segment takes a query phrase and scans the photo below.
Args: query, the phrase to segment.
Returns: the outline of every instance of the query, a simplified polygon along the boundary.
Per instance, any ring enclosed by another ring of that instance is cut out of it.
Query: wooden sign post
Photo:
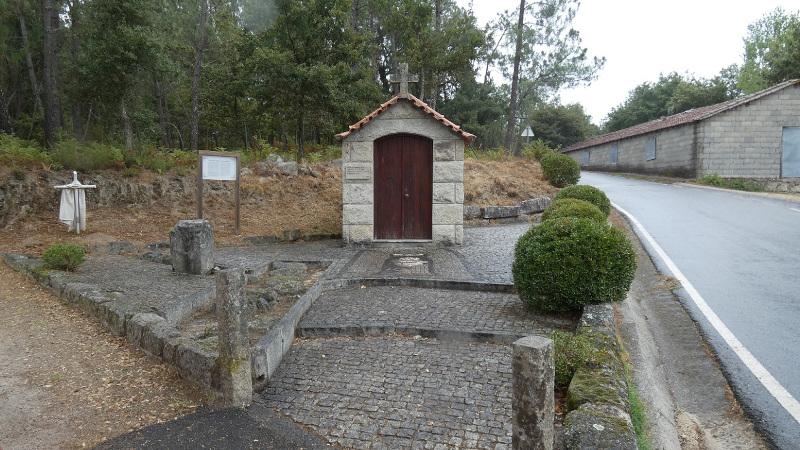
[[[197,215],[198,219],[203,219],[203,180],[230,181],[235,181],[235,223],[234,230],[236,235],[240,235],[240,154],[231,152],[199,151],[197,201]]]

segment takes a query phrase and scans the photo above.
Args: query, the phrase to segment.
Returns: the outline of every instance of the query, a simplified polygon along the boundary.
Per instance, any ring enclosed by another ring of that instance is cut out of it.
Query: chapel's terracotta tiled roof
[[[792,85],[800,85],[800,79],[784,82],[753,94],[713,105],[689,110],[681,113],[647,122],[621,130],[593,137],[589,139],[572,145],[564,149],[563,152],[569,152],[625,139],[664,129],[701,121],[720,113],[725,112],[772,94]]]
[[[431,117],[461,137],[467,145],[475,139],[475,135],[465,131],[459,126],[449,120],[444,116],[436,111],[424,102],[411,94],[401,94],[396,96],[384,103],[377,109],[356,123],[350,126],[348,130],[335,136],[340,140],[344,139],[353,133],[364,127],[391,107],[401,101],[406,101],[415,107]]]

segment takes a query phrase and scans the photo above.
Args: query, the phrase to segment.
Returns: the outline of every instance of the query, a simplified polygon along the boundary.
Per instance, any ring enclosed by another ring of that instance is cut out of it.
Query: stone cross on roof
[[[418,82],[419,80],[418,75],[413,75],[409,74],[408,63],[399,63],[399,74],[390,74],[390,82],[393,84],[399,84],[399,95],[406,95],[409,93],[408,86],[408,82]]]

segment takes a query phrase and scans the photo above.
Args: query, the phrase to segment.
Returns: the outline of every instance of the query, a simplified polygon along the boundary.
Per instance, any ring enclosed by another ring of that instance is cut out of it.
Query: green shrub
[[[82,246],[71,244],[54,244],[44,251],[42,259],[46,268],[60,270],[73,271],[85,260],[85,252]]]
[[[760,184],[749,180],[724,178],[716,174],[710,174],[704,176],[697,181],[701,184],[723,188],[754,192],[760,192],[764,190]]]
[[[569,311],[578,310],[584,305],[624,300],[632,282],[635,269],[635,254],[633,248],[622,232],[605,224],[582,218],[560,218],[545,221],[524,234],[516,244],[515,257],[512,268],[514,283],[521,298],[535,310],[544,311]]]
[[[555,386],[563,388],[567,388],[575,373],[578,369],[587,365],[593,363],[597,360],[598,352],[590,335],[581,333],[575,334],[558,330],[552,333],[551,336],[553,343],[555,370]]]
[[[548,146],[546,142],[540,139],[536,139],[535,141],[530,144],[525,146],[522,151],[522,156],[529,159],[534,159],[540,161],[545,155],[552,154],[556,154],[555,150]]]
[[[570,198],[583,200],[591,203],[601,210],[607,217],[611,211],[611,203],[605,193],[596,187],[585,185],[575,185],[573,186],[569,186],[559,191],[555,197],[555,200]]]
[[[540,162],[545,177],[554,187],[564,187],[568,185],[576,184],[580,178],[580,166],[575,160],[568,156],[561,154],[554,153],[543,156]]]
[[[124,167],[124,161],[123,152],[119,149],[110,145],[93,142],[91,143],[81,143],[74,139],[65,139],[57,143],[52,154],[53,158],[66,169],[81,171],[89,171],[107,169],[120,169]]]
[[[340,146],[327,146],[318,150],[310,152],[305,155],[307,161],[311,163],[316,163],[325,162],[342,158],[342,151]]]
[[[587,201],[573,198],[565,198],[559,199],[557,198],[544,212],[542,216],[542,220],[548,220],[566,217],[583,218],[590,219],[599,223],[607,223],[607,215],[593,204]]]
[[[188,151],[150,148],[139,152],[128,152],[125,156],[125,164],[130,168],[137,168],[150,170],[162,174],[174,169],[181,167],[191,168],[196,166],[198,159],[197,153]]]
[[[34,143],[17,138],[12,135],[4,134],[0,133],[0,166],[8,167],[14,169],[29,169],[39,167],[43,167],[48,168],[53,166],[53,161],[49,154]]]

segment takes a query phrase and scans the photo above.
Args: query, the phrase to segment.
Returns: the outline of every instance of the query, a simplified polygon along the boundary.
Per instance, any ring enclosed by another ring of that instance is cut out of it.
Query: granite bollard
[[[251,403],[253,388],[251,374],[250,349],[248,334],[248,321],[246,307],[245,287],[247,278],[243,269],[239,268],[217,271],[216,278],[216,298],[215,303],[218,322],[218,331],[219,349],[218,364],[220,379],[220,385],[225,406],[232,407],[246,407]]]
[[[512,370],[513,374],[512,413],[513,434],[512,439],[512,448],[518,450],[552,450],[554,442],[554,367],[553,342],[549,339],[536,336],[528,336],[514,342],[512,346],[513,350]]]
[[[211,272],[214,266],[214,244],[213,231],[210,223],[205,220],[180,220],[170,234],[170,252],[173,268],[176,272],[200,275],[205,275]]]

